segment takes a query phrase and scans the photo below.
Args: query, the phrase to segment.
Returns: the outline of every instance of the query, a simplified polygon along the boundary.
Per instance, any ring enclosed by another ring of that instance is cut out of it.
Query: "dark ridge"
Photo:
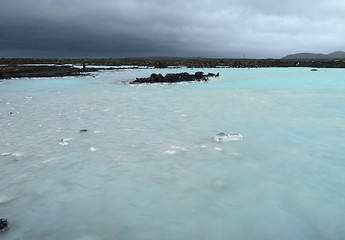
[[[344,52],[335,52],[328,55],[338,59],[250,59],[234,59],[224,58],[220,59],[212,58],[174,58],[170,57],[140,58],[118,58],[96,59],[34,59],[26,58],[22,59],[12,58],[0,58],[0,79],[27,77],[50,77],[79,76],[106,69],[101,66],[117,66],[117,68],[107,68],[107,70],[116,69],[126,66],[125,68],[151,67],[158,68],[180,68],[184,67],[191,68],[256,68],[279,67],[299,67],[322,68],[345,68],[345,59],[339,59]],[[54,66],[28,66],[24,64],[51,64]],[[85,68],[68,66],[66,64],[85,66]],[[89,65],[99,66],[99,68],[88,68]]]
[[[84,75],[91,71],[95,71],[98,69],[84,69],[76,68],[68,66],[15,66],[10,65],[12,66],[6,66],[0,67],[0,79],[18,78],[29,77],[56,77],[75,76]]]

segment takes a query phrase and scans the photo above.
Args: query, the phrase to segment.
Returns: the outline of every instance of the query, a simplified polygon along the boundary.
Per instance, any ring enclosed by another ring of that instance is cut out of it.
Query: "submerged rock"
[[[150,77],[146,78],[138,78],[135,80],[130,82],[130,84],[134,84],[153,83],[176,83],[180,82],[201,81],[208,81],[208,77],[218,77],[219,73],[215,74],[213,73],[209,73],[206,75],[202,72],[197,72],[194,74],[190,74],[186,72],[182,72],[184,73],[168,74],[167,73],[164,77],[162,74],[157,74],[153,73]]]
[[[218,142],[221,141],[239,141],[243,139],[243,136],[241,134],[237,133],[232,133],[226,134],[222,132],[220,133],[219,133],[212,137],[213,140]]]
[[[6,218],[1,218],[0,221],[0,232],[2,232],[8,229],[8,222]]]

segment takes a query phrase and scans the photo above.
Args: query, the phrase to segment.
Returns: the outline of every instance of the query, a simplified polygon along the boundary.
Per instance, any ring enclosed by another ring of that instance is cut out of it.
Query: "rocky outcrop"
[[[0,221],[0,232],[2,232],[8,229],[8,222],[6,218],[1,218]]]
[[[130,84],[134,84],[153,83],[174,83],[182,82],[203,81],[208,81],[209,77],[219,77],[219,73],[215,74],[213,73],[209,73],[206,75],[202,72],[196,72],[195,74],[191,74],[184,72],[183,73],[171,74],[167,74],[164,76],[161,74],[157,74],[153,73],[150,77],[144,78],[138,78],[135,80],[130,82]]]

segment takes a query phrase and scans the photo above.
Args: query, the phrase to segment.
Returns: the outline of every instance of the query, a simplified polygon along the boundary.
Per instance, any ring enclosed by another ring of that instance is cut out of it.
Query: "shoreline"
[[[330,68],[345,68],[345,60],[305,60],[265,59],[224,59],[202,58],[171,58],[157,57],[155,58],[119,58],[97,59],[50,59],[28,58],[0,58],[0,79],[43,77],[87,76],[94,72],[102,70],[137,69],[146,68],[153,69],[172,68],[170,69],[187,68],[259,68],[288,67]]]
[[[26,78],[40,78],[49,77],[47,78],[56,77],[68,77],[85,76],[89,76],[92,72],[96,72],[105,69],[103,68],[79,68],[68,66],[20,66],[13,65],[9,66],[0,66],[0,79]]]

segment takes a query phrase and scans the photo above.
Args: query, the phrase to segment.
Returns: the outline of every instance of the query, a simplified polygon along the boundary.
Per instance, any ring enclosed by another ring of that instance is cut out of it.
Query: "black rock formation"
[[[202,81],[208,81],[209,76],[210,77],[219,77],[219,73],[215,74],[213,73],[209,73],[206,75],[202,72],[196,72],[195,74],[191,74],[184,72],[182,73],[171,74],[167,74],[164,76],[161,74],[157,74],[153,73],[150,77],[146,78],[138,78],[135,80],[130,82],[130,84],[134,84],[153,83],[175,83],[181,82]]]
[[[1,218],[0,221],[0,232],[7,230],[8,226],[8,222],[6,218]]]

